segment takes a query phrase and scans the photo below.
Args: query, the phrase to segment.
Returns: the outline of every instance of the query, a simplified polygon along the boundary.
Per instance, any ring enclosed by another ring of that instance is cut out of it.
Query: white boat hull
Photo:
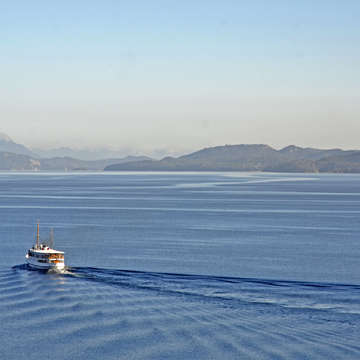
[[[28,265],[32,268],[41,270],[45,270],[54,269],[61,270],[65,268],[65,266],[64,262],[52,263],[41,263],[35,260],[28,257],[26,259]]]

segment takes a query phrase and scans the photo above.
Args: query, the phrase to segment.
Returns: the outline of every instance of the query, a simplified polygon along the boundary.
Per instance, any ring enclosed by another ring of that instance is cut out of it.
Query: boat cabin
[[[41,244],[37,250],[34,246],[30,249],[29,249],[27,254],[29,258],[34,258],[37,262],[44,263],[51,263],[55,264],[57,263],[64,262],[64,252],[59,251],[52,249],[45,245]]]

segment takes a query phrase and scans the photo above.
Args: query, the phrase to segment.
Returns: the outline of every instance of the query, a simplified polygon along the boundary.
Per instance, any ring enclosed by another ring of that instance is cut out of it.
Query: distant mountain
[[[138,161],[151,160],[151,158],[144,156],[127,156],[105,157],[105,155],[113,155],[118,153],[107,150],[73,150],[69,148],[61,148],[50,151],[47,155],[52,155],[54,156],[43,157],[47,154],[41,150],[34,152],[23,145],[15,143],[8,135],[0,132],[0,170],[28,171],[53,170],[60,171],[83,170],[103,170],[104,168],[113,164],[130,163],[134,161]],[[89,159],[81,159],[69,155],[80,155],[84,158]]]
[[[66,147],[59,147],[61,148],[47,149],[49,150],[39,149],[36,148],[32,150],[42,158],[51,158],[68,157],[88,161],[108,159],[123,158],[124,151],[117,151],[104,148],[102,149],[74,149]],[[136,160],[148,160],[151,158],[144,156],[135,156],[133,157],[129,156],[128,159],[129,161]]]
[[[40,170],[40,162],[36,159],[34,159],[26,155],[17,154],[6,152],[0,152],[0,170],[23,171],[28,170],[33,171]]]
[[[182,162],[188,162],[194,165],[199,164],[202,168],[207,169],[205,168],[220,167],[226,169],[230,169],[235,168],[243,170],[259,170],[271,164],[278,163],[282,157],[279,152],[267,145],[257,144],[252,145],[229,145],[206,148],[196,152],[177,158]]]
[[[275,164],[280,164],[282,160],[286,160],[286,157],[282,156],[279,152],[267,145],[229,145],[206,148],[190,154],[176,158],[167,157],[159,161],[142,161],[135,164],[120,164],[109,166],[104,170],[155,170],[204,171],[260,171],[267,167],[271,166]]]
[[[202,149],[194,153],[176,158],[168,157],[158,161],[142,161],[135,164],[120,164],[109,166],[104,170],[165,170],[194,171],[249,171],[260,170],[275,163],[280,163],[282,156],[276,150],[267,145],[228,145]]]
[[[23,145],[15,143],[9,136],[3,133],[0,133],[0,152],[5,152],[25,155],[33,157],[37,157],[37,155],[29,149]]]
[[[285,155],[288,159],[297,160],[301,160],[305,159],[316,160],[329,156],[334,156],[341,155],[344,151],[340,149],[333,149],[325,150],[310,148],[302,148],[294,145],[290,145],[278,151],[282,154]]]
[[[109,159],[89,161],[82,160],[76,159],[69,157],[59,157],[43,159],[39,159],[40,165],[40,170],[63,170],[67,171],[78,170],[102,170],[106,167],[115,164],[128,163],[140,161],[143,161],[144,158],[147,159],[146,157],[139,157],[130,156],[120,159]]]
[[[83,160],[68,156],[59,156],[47,158],[40,158],[25,147],[12,141],[6,134],[0,134],[0,146],[18,151],[0,151],[0,170],[27,171],[79,171],[86,170],[99,171],[103,170],[108,171],[203,171],[258,171],[281,172],[305,172],[314,173],[319,172],[342,173],[360,173],[360,151],[346,151],[339,149],[327,149],[302,148],[293,145],[277,150],[267,145],[260,144],[244,145],[229,145],[206,148],[180,157],[166,157],[161,160],[155,160],[142,156],[131,156],[120,158],[93,160]]]
[[[135,170],[140,171],[146,170],[165,171],[261,171],[284,172],[360,172],[360,151],[346,151],[339,149],[332,149],[326,150],[307,148],[303,148],[292,145],[284,148],[280,150],[276,150],[267,145],[257,144],[255,145],[229,145],[206,148],[190,154],[176,158],[168,157],[158,161],[141,161],[133,163],[114,164],[105,168],[105,171]]]
[[[82,170],[84,171],[88,170],[97,171],[102,170],[107,166],[124,162],[128,163],[132,161],[142,161],[145,157],[127,157],[120,159],[107,159],[103,160],[87,161],[76,159],[69,157],[61,157],[42,159],[35,158],[25,155],[17,154],[6,152],[0,152],[0,170],[25,171],[67,171]]]
[[[337,156],[326,157],[317,161],[317,166],[320,172],[342,173],[360,173],[360,151],[349,151]]]

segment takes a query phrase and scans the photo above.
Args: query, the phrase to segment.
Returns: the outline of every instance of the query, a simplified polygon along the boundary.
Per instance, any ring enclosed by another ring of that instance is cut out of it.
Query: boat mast
[[[37,224],[37,232],[36,245],[37,250],[39,247],[39,221]]]
[[[54,246],[54,232],[52,227],[50,230],[50,239],[49,244],[50,248],[53,248]]]

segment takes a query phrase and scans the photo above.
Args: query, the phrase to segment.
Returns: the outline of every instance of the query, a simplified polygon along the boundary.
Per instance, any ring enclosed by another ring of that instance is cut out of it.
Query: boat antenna
[[[37,232],[36,245],[37,250],[39,247],[39,220],[37,223]]]
[[[50,248],[53,248],[54,246],[54,231],[52,227],[50,230],[50,237],[49,244]]]

